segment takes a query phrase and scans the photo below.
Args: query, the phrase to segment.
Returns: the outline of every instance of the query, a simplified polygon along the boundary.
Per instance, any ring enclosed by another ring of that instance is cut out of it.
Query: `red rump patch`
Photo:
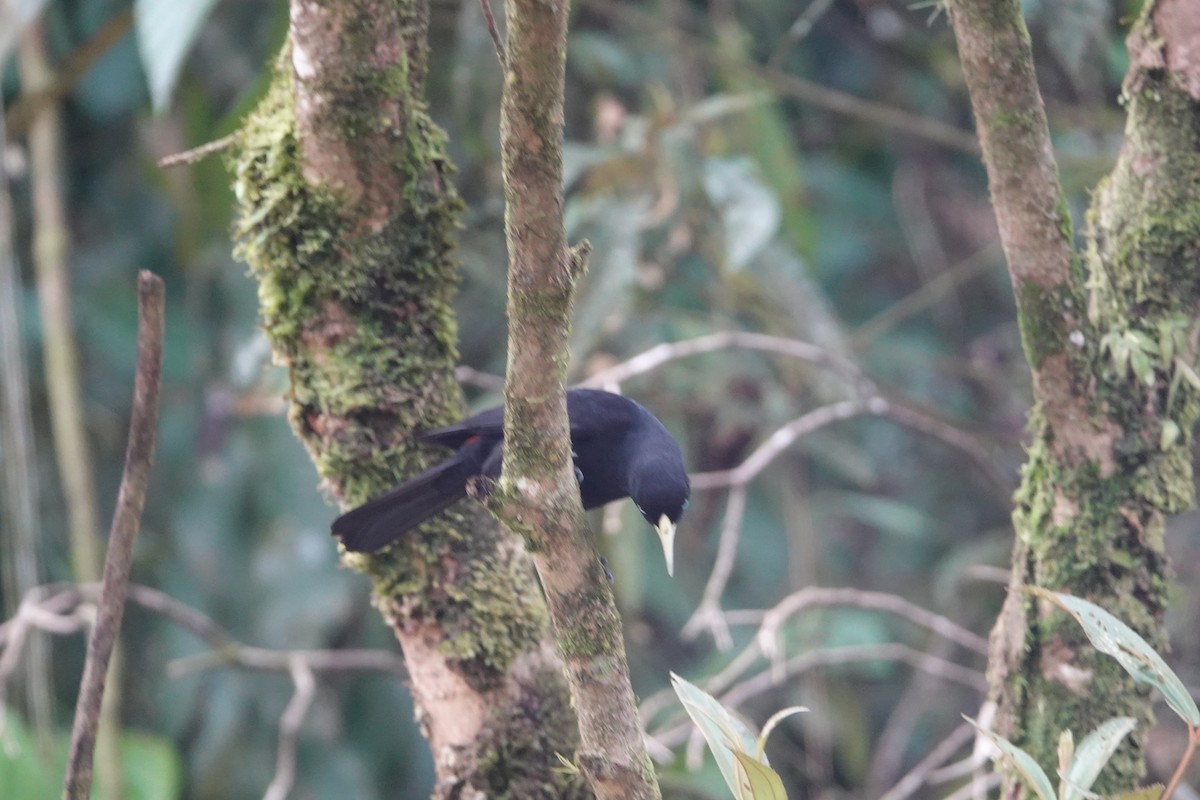
[[[482,435],[477,433],[471,435],[466,439],[464,440],[463,445],[466,445],[474,443],[482,439]]]

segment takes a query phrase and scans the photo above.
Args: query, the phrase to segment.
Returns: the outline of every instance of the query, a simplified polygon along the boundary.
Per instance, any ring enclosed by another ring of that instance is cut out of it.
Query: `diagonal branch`
[[[140,271],[138,278],[139,323],[133,404],[125,465],[111,528],[96,622],[89,638],[85,667],[76,708],[63,795],[70,800],[84,800],[90,796],[92,760],[108,668],[120,629],[128,590],[133,547],[138,534],[155,449],[162,356],[164,316],[164,288],[162,280],[149,271]]]

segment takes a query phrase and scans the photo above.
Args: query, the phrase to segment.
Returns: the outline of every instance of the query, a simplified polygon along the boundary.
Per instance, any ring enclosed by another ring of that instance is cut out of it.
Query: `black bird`
[[[628,496],[658,533],[667,562],[667,575],[674,575],[674,531],[687,506],[690,487],[679,446],[658,418],[629,398],[593,389],[573,389],[566,391],[566,412],[571,422],[571,449],[584,509],[591,509]],[[442,445],[456,451],[450,458],[379,497],[336,518],[331,528],[350,552],[373,553],[399,539],[408,530],[467,496],[467,487],[477,476],[497,481],[504,450],[504,409],[498,405],[449,427],[418,434],[418,440]]]
[[[629,496],[660,536],[669,574],[673,574],[673,543],[676,525],[687,505],[690,487],[679,446],[659,420],[638,403],[617,394],[591,389],[570,389],[566,392],[572,449],[583,508],[589,509]],[[456,450],[450,458],[376,498],[336,518],[331,529],[349,551],[374,552],[392,543],[413,527],[465,497],[469,482],[481,476],[495,481],[500,475],[503,447],[503,407],[494,407],[446,428],[421,433],[416,438]]]

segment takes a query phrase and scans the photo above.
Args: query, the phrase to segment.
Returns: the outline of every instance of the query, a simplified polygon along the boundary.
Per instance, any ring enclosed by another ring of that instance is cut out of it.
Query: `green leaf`
[[[1160,437],[1160,449],[1165,451],[1171,447],[1179,438],[1181,431],[1179,425],[1170,419],[1164,421]]]
[[[1176,359],[1175,366],[1178,371],[1193,389],[1200,390],[1200,377],[1190,364],[1182,359]]]
[[[1200,710],[1180,679],[1142,637],[1124,623],[1093,603],[1073,596],[1031,587],[1032,592],[1054,603],[1074,617],[1080,624],[1095,648],[1115,658],[1137,682],[1150,685],[1161,693],[1169,706],[1190,726],[1200,725]]]
[[[752,754],[756,748],[756,739],[747,726],[737,719],[716,700],[704,691],[674,673],[671,673],[672,684],[686,711],[704,736],[728,786],[736,795],[739,790],[736,753]]]
[[[154,110],[161,112],[168,107],[184,59],[217,0],[134,0],[134,18],[139,52],[146,75]]]
[[[768,766],[747,753],[735,752],[737,779],[735,795],[739,800],[788,800],[780,776]]]
[[[1097,777],[1125,737],[1135,728],[1136,720],[1131,717],[1116,717],[1105,722],[1085,738],[1076,748],[1065,775],[1067,785],[1061,800],[1084,800],[1084,793],[1090,790]]]
[[[1013,744],[1006,739],[981,726],[975,721],[964,715],[964,719],[971,723],[975,728],[994,742],[1001,752],[1001,757],[1007,759],[1017,771],[1028,787],[1033,790],[1040,800],[1055,800],[1055,791],[1046,773],[1027,752]]]
[[[1162,784],[1157,784],[1146,787],[1144,787],[1125,793],[1111,796],[1106,800],[1159,800],[1165,788]]]

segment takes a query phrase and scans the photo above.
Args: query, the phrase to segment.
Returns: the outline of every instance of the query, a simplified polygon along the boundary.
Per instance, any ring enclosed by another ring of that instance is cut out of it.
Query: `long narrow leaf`
[[[1100,607],[1078,597],[1031,587],[1032,592],[1052,602],[1073,616],[1080,624],[1094,647],[1116,659],[1137,682],[1150,685],[1161,693],[1169,706],[1186,722],[1193,727],[1200,724],[1200,709],[1179,678],[1145,640],[1127,625]]]
[[[729,787],[735,794],[739,791],[738,769],[735,751],[751,754],[755,753],[756,741],[750,730],[707,693],[679,676],[671,672],[672,684],[686,711],[703,735]]]
[[[1136,719],[1129,717],[1116,717],[1105,722],[1085,738],[1076,748],[1065,777],[1069,785],[1062,800],[1082,800],[1084,792],[1089,791],[1100,772],[1107,763],[1120,744],[1136,725]]]
[[[216,0],[134,0],[134,16],[139,52],[149,86],[153,106],[157,112],[164,110],[168,105],[184,60],[201,28],[214,7]]]
[[[974,720],[964,716],[975,728],[991,740],[999,749],[1002,757],[1007,759],[1018,772],[1028,787],[1033,790],[1040,800],[1055,800],[1056,795],[1053,786],[1045,772],[1027,752],[1002,737],[983,727]]]
[[[733,752],[736,761],[737,785],[735,792],[737,800],[788,800],[780,776],[767,765],[755,759],[752,755],[741,752]]]

